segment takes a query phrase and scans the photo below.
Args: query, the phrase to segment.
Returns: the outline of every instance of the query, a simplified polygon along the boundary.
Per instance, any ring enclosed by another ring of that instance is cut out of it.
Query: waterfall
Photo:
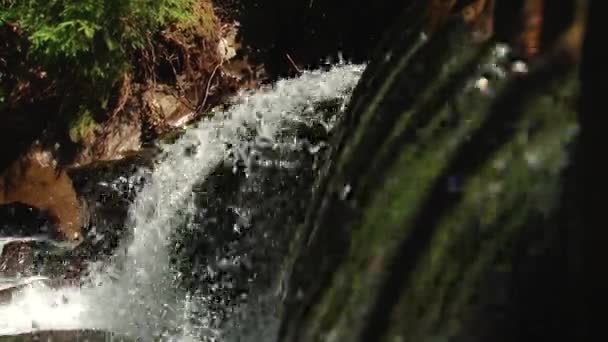
[[[200,303],[187,291],[179,287],[170,260],[172,237],[186,212],[198,209],[191,204],[193,187],[205,179],[231,154],[236,155],[247,165],[252,162],[253,155],[248,147],[252,140],[257,145],[272,145],[285,128],[296,123],[317,121],[328,127],[332,125],[315,113],[314,104],[332,99],[349,97],[363,70],[364,66],[343,64],[326,71],[309,71],[294,79],[280,80],[271,88],[236,96],[230,109],[220,112],[190,128],[175,143],[164,145],[162,156],[129,209],[127,224],[132,230],[131,236],[118,251],[113,265],[91,265],[89,282],[84,286],[52,288],[36,282],[28,285],[14,294],[11,301],[0,305],[0,336],[23,333],[39,330],[98,329],[149,339],[157,338],[186,340],[194,332],[205,328],[204,323],[193,323],[189,314],[193,306],[204,309],[204,303]]]

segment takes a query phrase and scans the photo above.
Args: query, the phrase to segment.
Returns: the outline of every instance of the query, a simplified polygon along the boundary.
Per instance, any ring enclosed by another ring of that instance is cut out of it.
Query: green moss
[[[501,77],[491,81],[492,97],[466,85],[482,76],[481,68],[468,69],[472,64],[490,66],[497,63],[491,49],[476,49],[470,45],[459,51],[450,51],[451,59],[437,59],[442,67],[430,74],[428,67],[415,56],[412,60],[394,65],[394,77],[407,79],[414,68],[423,69],[430,79],[423,82],[413,103],[393,101],[405,93],[400,81],[391,77],[374,92],[375,96],[367,95],[368,107],[360,105],[356,113],[363,116],[338,153],[336,173],[328,181],[327,192],[339,192],[345,183],[354,182],[354,192],[344,205],[356,213],[346,223],[350,242],[343,260],[312,305],[301,316],[294,334],[309,340],[358,340],[385,283],[395,271],[408,273],[399,293],[395,293],[396,311],[384,314],[390,321],[385,341],[427,341],[433,336],[453,336],[464,330],[478,308],[474,298],[491,269],[510,270],[509,262],[501,262],[499,256],[522,232],[536,213],[550,214],[555,208],[561,185],[561,174],[566,158],[566,147],[576,132],[575,107],[578,86],[575,73],[568,73],[539,85],[532,76],[524,81]],[[455,196],[447,206],[438,208],[437,220],[426,218],[434,191],[452,172],[463,177],[461,195]],[[417,245],[427,246],[412,254],[415,258],[407,268],[395,269],[395,261],[404,243],[410,240]],[[484,155],[471,166],[462,164],[463,154],[478,160],[477,154]],[[530,87],[529,92],[519,92],[520,87]],[[315,230],[336,228],[319,226]],[[374,118],[381,114],[385,122]],[[325,195],[326,202],[336,200]],[[420,227],[421,222],[427,222],[428,227]],[[459,119],[454,123],[454,110]],[[376,122],[386,125],[378,129]]]
[[[70,122],[68,131],[70,139],[74,142],[77,143],[92,133],[95,128],[96,128],[97,124],[90,110],[86,109],[81,109],[81,112]]]
[[[385,180],[379,189],[369,185],[379,176],[372,171],[359,179],[360,189],[368,189],[375,195],[366,205],[360,222],[354,227],[346,263],[339,269],[334,281],[314,313],[313,331],[325,332],[333,329],[340,340],[347,340],[357,331],[348,328],[352,322],[352,317],[362,314],[372,303],[377,289],[380,285],[386,265],[393,257],[398,244],[408,236],[411,227],[404,223],[412,220],[429,194],[430,187],[443,172],[459,146],[465,142],[465,137],[475,131],[485,119],[484,115],[490,103],[490,99],[476,99],[464,111],[462,122],[467,122],[451,130],[445,125],[450,115],[450,106],[446,103],[439,104],[435,114],[427,112],[438,100],[436,95],[450,86],[453,76],[461,73],[461,68],[477,58],[477,49],[457,47],[458,52],[445,61],[439,60],[442,66],[427,87],[421,91],[417,103],[407,110],[397,114],[399,119],[382,146],[370,160],[371,165],[391,155],[394,146],[404,134],[414,131],[416,136],[415,142],[402,147],[394,157],[396,161],[388,172],[383,171]],[[415,124],[413,119],[433,115],[423,128]],[[347,160],[359,152],[355,149],[344,153],[339,161]],[[390,115],[382,100],[373,106],[382,111],[383,115]],[[401,90],[392,88],[388,94],[381,94],[383,99],[394,97]],[[363,134],[354,134],[353,142],[362,143]],[[456,89],[462,89],[465,85],[456,83]]]
[[[442,218],[430,243],[430,248],[411,276],[412,282],[404,292],[397,310],[392,316],[391,330],[386,339],[390,341],[393,336],[409,336],[403,341],[423,341],[438,330],[451,336],[458,335],[476,310],[475,294],[482,288],[483,276],[493,269],[509,270],[508,264],[501,264],[499,257],[500,251],[509,252],[509,244],[526,229],[528,220],[536,212],[550,213],[554,209],[560,182],[560,172],[564,166],[565,147],[571,141],[575,120],[573,108],[564,103],[547,103],[548,96],[541,96],[523,109],[527,114],[521,122],[514,138],[484,164],[480,170],[469,179],[464,189],[464,197],[453,210]],[[575,76],[570,76],[561,89],[575,94],[576,85]],[[543,159],[532,164],[527,154],[531,149],[538,150]],[[532,124],[537,127],[536,133],[529,133]],[[492,186],[501,183],[502,191],[498,191]],[[501,172],[497,172],[497,165],[503,165]]]
[[[196,36],[205,38],[211,41],[217,37],[218,33],[219,20],[216,14],[212,2],[208,0],[204,0],[200,1],[196,1],[193,5],[191,15],[184,20],[180,20],[178,24],[178,29],[183,32]]]

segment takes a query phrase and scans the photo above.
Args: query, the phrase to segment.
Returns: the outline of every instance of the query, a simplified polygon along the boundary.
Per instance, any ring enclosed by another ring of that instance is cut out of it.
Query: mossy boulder
[[[307,222],[299,229],[285,275],[285,301],[279,341],[489,341],[556,340],[570,335],[571,303],[577,294],[571,292],[568,277],[572,271],[571,239],[576,217],[568,200],[571,192],[571,148],[577,137],[578,66],[570,60],[549,56],[534,63],[523,62],[510,45],[493,40],[479,41],[479,35],[461,20],[449,20],[430,34],[423,18],[414,12],[406,14],[379,50],[354,93],[330,163],[320,181],[318,194],[309,209]]]

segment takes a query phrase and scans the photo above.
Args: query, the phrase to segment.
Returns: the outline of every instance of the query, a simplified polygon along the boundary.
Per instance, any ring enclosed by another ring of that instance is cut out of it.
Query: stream
[[[178,341],[274,341],[280,314],[280,286],[278,281],[290,241],[298,225],[304,221],[307,204],[314,190],[315,177],[330,147],[331,131],[364,69],[362,65],[340,64],[328,70],[306,72],[297,78],[277,81],[272,88],[235,96],[229,110],[221,111],[189,128],[175,142],[164,144],[152,170],[144,168],[120,179],[129,184],[142,184],[129,206],[125,227],[127,232],[111,257],[89,262],[79,284],[50,284],[42,274],[25,277],[0,277],[0,290],[14,289],[8,301],[0,301],[0,336],[28,334],[44,331],[104,331],[99,340],[107,340],[109,332],[132,339]],[[103,239],[92,232],[85,239]],[[3,245],[12,238],[5,237]]]

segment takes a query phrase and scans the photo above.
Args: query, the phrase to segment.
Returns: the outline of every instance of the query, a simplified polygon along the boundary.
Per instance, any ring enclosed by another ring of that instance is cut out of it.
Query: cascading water
[[[163,158],[159,161],[129,209],[127,225],[133,229],[130,239],[125,241],[110,265],[91,265],[89,278],[83,286],[52,288],[39,283],[29,284],[14,294],[11,301],[0,306],[0,336],[43,330],[99,329],[146,339],[161,337],[168,340],[200,339],[201,335],[222,338],[201,312],[205,311],[208,303],[198,291],[182,286],[185,272],[197,272],[177,267],[171,261],[175,247],[173,239],[188,218],[205,215],[195,203],[194,187],[201,183],[227,159],[239,159],[245,164],[245,173],[252,173],[255,165],[291,168],[290,160],[259,159],[258,149],[276,150],[289,141],[298,145],[296,136],[288,136],[288,128],[301,123],[330,125],[315,106],[320,102],[347,98],[361,75],[363,67],[354,65],[339,65],[328,71],[307,72],[295,79],[278,81],[272,89],[261,90],[253,94],[237,96],[230,110],[222,112],[190,129],[175,143],[164,146]],[[229,208],[247,221],[247,215],[238,212],[244,208]],[[220,258],[216,263],[220,269],[229,260]],[[310,153],[314,151],[318,146],[309,146]],[[214,273],[212,267],[206,266],[210,273]],[[254,229],[265,229],[257,225]],[[213,286],[203,283],[199,286]]]

